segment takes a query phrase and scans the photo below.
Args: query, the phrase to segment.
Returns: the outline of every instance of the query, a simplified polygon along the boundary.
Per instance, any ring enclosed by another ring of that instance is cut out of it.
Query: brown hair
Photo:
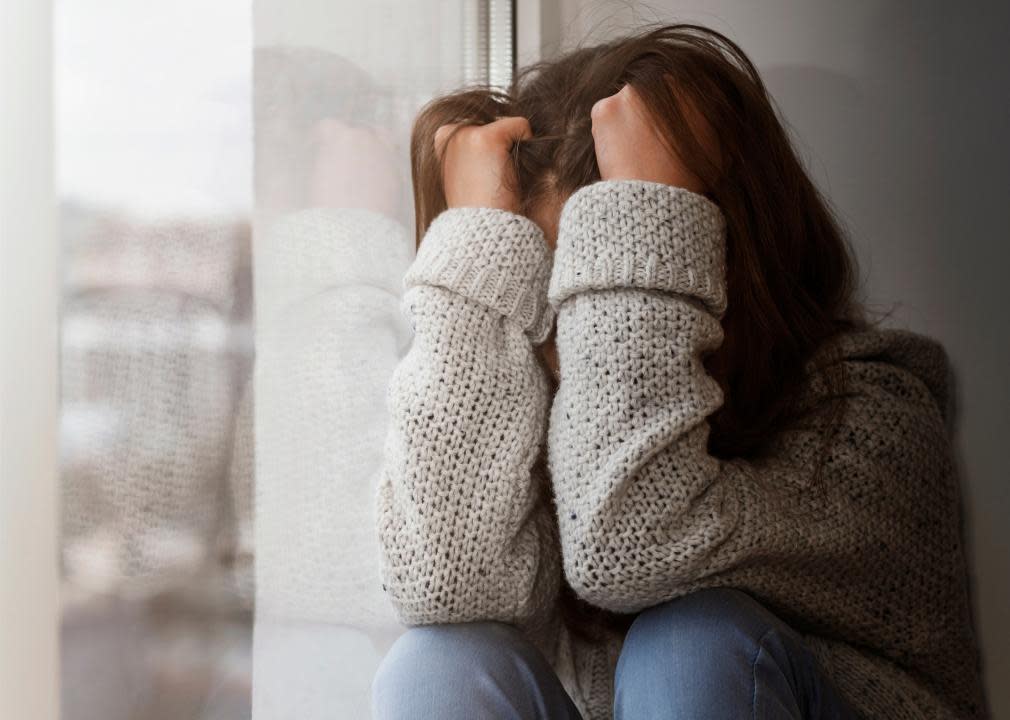
[[[537,62],[520,70],[507,90],[470,86],[426,104],[414,123],[411,145],[417,240],[418,244],[431,220],[446,207],[440,165],[433,151],[435,129],[445,123],[484,124],[509,114],[528,118],[534,137],[516,142],[513,153],[518,191],[524,214],[544,199],[563,198],[599,178],[589,115],[593,104],[629,83],[640,94],[663,137],[708,189],[705,194],[721,208],[727,220],[727,310],[722,319],[724,343],[705,358],[705,367],[724,390],[724,404],[710,416],[709,452],[717,457],[760,460],[772,437],[799,422],[806,364],[816,349],[841,332],[870,325],[854,296],[857,283],[855,259],[832,209],[805,173],[756,68],[737,45],[715,30],[691,24],[648,26],[633,34],[594,46],[577,48],[553,60]],[[567,586],[563,606],[572,626],[586,627],[596,620],[626,628],[631,618],[603,613],[582,603]],[[710,157],[687,119],[695,109],[717,137],[719,158]],[[845,379],[840,364],[822,363],[830,397],[844,397]],[[834,425],[842,404],[832,402],[827,427]],[[831,439],[826,432],[821,454],[822,461]]]

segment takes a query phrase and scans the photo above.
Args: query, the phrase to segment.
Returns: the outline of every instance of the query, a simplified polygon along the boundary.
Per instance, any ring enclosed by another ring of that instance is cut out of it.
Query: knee
[[[371,690],[373,706],[379,711],[379,717],[393,717],[380,711],[385,707],[408,707],[422,698],[436,697],[442,692],[451,692],[446,683],[457,684],[481,675],[494,675],[500,667],[516,656],[528,652],[523,638],[517,629],[505,623],[492,621],[428,625],[410,627],[396,639],[382,660],[373,677]]]
[[[788,630],[779,619],[748,594],[732,588],[716,588],[703,590],[645,609],[638,615],[627,633],[621,659],[624,667],[640,664],[644,667],[654,667],[657,656],[696,667],[707,667],[711,672],[724,671],[736,666],[747,667],[755,649],[771,634]]]

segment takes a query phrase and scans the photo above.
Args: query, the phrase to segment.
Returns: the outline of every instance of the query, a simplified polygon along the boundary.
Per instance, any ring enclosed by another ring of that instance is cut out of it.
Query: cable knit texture
[[[612,632],[595,644],[569,632],[559,613],[560,572],[585,600],[613,612],[632,613],[707,587],[733,586],[749,593],[800,631],[843,693],[866,718],[988,718],[967,588],[967,569],[961,541],[959,488],[949,442],[949,361],[939,342],[907,330],[880,328],[842,334],[823,346],[807,365],[806,421],[777,437],[767,461],[721,460],[708,454],[709,417],[724,402],[720,387],[705,371],[701,358],[724,340],[720,320],[726,308],[725,218],[708,198],[666,184],[622,180],[597,182],[576,190],[563,207],[554,257],[533,221],[502,211],[466,207],[446,211],[431,224],[406,280],[403,308],[414,324],[414,344],[394,372],[388,395],[392,419],[377,501],[385,590],[404,624],[494,619],[516,623],[544,651],[587,720],[611,718],[613,674],[623,638]],[[831,428],[823,421],[827,387],[816,368],[821,361],[841,363],[850,381],[843,419]],[[561,380],[552,401],[536,347],[555,321]],[[829,431],[832,443],[820,481],[811,482],[820,442]]]

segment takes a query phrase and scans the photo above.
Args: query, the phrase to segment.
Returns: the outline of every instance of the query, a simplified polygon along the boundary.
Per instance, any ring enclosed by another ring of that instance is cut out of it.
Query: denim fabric
[[[615,670],[613,720],[754,719],[817,719],[848,720],[856,717],[795,631],[745,593],[730,589],[703,590],[641,611],[628,632]],[[535,720],[584,720],[544,656],[515,627],[498,621],[415,626],[398,638],[376,672],[372,687],[373,717],[377,720]]]

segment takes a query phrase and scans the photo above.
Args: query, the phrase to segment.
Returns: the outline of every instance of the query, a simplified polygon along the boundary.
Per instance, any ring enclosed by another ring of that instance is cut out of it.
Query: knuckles
[[[435,146],[444,152],[446,141],[451,142],[458,147],[462,147],[471,152],[480,153],[496,152],[507,148],[515,135],[531,135],[529,120],[521,116],[502,117],[485,125],[466,125],[453,134],[458,123],[441,125],[436,130],[434,137]]]
[[[590,112],[590,118],[594,124],[607,122],[612,120],[621,114],[625,105],[629,102],[629,97],[623,88],[620,92],[597,100],[592,106]]]

